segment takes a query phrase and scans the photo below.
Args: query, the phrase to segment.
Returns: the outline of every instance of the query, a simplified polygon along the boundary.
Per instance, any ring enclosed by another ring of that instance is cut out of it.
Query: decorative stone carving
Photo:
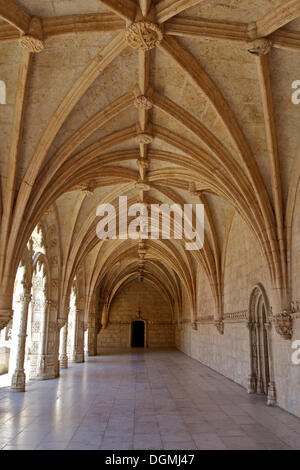
[[[41,53],[44,49],[43,34],[41,20],[38,18],[34,17],[31,21],[28,34],[23,35],[20,39],[20,43],[21,47],[26,49],[32,53]]]
[[[148,191],[150,190],[150,186],[146,183],[143,181],[138,181],[135,185],[136,189],[144,191]]]
[[[141,96],[137,96],[134,101],[134,104],[136,108],[145,110],[149,110],[153,107],[153,103],[151,99],[150,98],[143,95],[139,95]]]
[[[289,311],[285,310],[283,310],[280,314],[274,315],[274,322],[275,328],[277,333],[285,339],[289,340],[292,338],[293,330],[293,321],[292,316],[291,316]]]
[[[256,39],[247,45],[248,51],[250,53],[258,56],[262,56],[268,54],[270,51],[272,47],[272,41],[266,38],[258,38],[260,39]]]
[[[149,162],[148,160],[144,158],[139,158],[141,159],[138,159],[136,163],[138,167],[145,168],[146,170],[149,166]]]
[[[233,322],[238,322],[247,320],[248,312],[247,310],[243,310],[245,311],[235,312],[225,313],[224,315],[224,319],[229,320]]]
[[[300,301],[298,300],[296,300],[291,302],[291,312],[294,313],[300,312]]]
[[[140,21],[134,23],[127,27],[125,35],[127,43],[132,48],[145,51],[150,50],[155,47],[160,43],[163,38],[163,34],[159,26],[154,23],[149,22],[145,21]]]
[[[219,333],[222,335],[224,334],[224,322],[221,320],[216,320],[215,323],[215,325]]]
[[[32,333],[39,333],[40,331],[40,322],[38,321],[34,321],[32,324],[31,331],[32,329]]]
[[[153,138],[151,134],[146,132],[139,132],[136,137],[135,139],[137,144],[150,144],[153,142]]]
[[[21,47],[26,49],[30,52],[33,53],[38,53],[43,51],[44,49],[44,44],[41,40],[30,35],[25,35],[21,37],[20,42]]]
[[[193,330],[197,330],[198,328],[197,323],[198,322],[195,321],[191,322],[191,326]]]

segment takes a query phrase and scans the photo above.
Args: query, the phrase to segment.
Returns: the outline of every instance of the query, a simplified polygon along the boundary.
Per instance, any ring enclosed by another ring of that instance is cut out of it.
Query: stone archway
[[[261,284],[257,284],[253,289],[250,296],[249,309],[249,320],[247,325],[249,329],[250,365],[250,372],[248,382],[248,393],[252,393],[263,394],[267,396],[267,403],[271,405],[275,404],[276,398],[273,368],[271,336],[270,332],[272,324],[269,320],[269,302],[264,288]]]

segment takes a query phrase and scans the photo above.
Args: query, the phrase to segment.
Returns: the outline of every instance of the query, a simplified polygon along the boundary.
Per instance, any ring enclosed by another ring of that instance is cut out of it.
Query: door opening
[[[145,345],[145,325],[143,321],[133,321],[132,324],[132,347],[139,347],[143,348]]]

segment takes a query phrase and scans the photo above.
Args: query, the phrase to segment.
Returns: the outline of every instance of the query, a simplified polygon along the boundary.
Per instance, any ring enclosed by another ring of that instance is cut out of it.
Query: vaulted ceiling
[[[140,276],[162,290],[173,306],[180,304],[181,288],[185,288],[195,316],[197,271],[201,265],[208,277],[215,301],[216,317],[222,314],[221,253],[225,242],[227,222],[235,210],[244,219],[255,236],[265,257],[272,282],[282,289],[287,285],[286,259],[285,216],[299,139],[300,122],[298,108],[291,101],[291,85],[300,75],[300,2],[281,0],[134,0],[24,0],[20,1],[0,0],[0,80],[5,80],[7,87],[7,104],[0,106],[0,141],[2,208],[1,243],[1,280],[8,279],[15,270],[29,235],[46,210],[54,206],[59,218],[62,259],[62,284],[66,292],[79,267],[85,265],[90,300],[97,289],[109,302],[120,288]],[[128,195],[129,201],[193,203],[202,202],[205,206],[205,245],[201,251],[187,252],[180,240],[148,240],[143,243],[133,240],[99,241],[96,234],[96,207],[103,202],[116,203],[119,195]]]

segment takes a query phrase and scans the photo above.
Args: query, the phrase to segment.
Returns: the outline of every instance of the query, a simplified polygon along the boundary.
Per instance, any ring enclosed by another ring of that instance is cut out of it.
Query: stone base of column
[[[60,368],[68,368],[68,356],[66,355],[61,355],[59,360],[60,362]]]
[[[16,370],[13,375],[12,378],[12,380],[10,390],[14,392],[25,392],[26,375],[25,374],[24,370]]]
[[[268,388],[268,394],[267,401],[267,405],[272,406],[276,405],[276,389],[275,384],[274,382],[270,382]]]
[[[30,375],[30,380],[48,380],[56,378],[55,370],[53,362],[53,357],[44,355],[42,356],[36,355],[31,357],[31,361],[30,366],[31,366]]]
[[[256,377],[251,375],[248,378],[247,391],[249,394],[253,394],[256,393],[257,385],[256,381]]]

